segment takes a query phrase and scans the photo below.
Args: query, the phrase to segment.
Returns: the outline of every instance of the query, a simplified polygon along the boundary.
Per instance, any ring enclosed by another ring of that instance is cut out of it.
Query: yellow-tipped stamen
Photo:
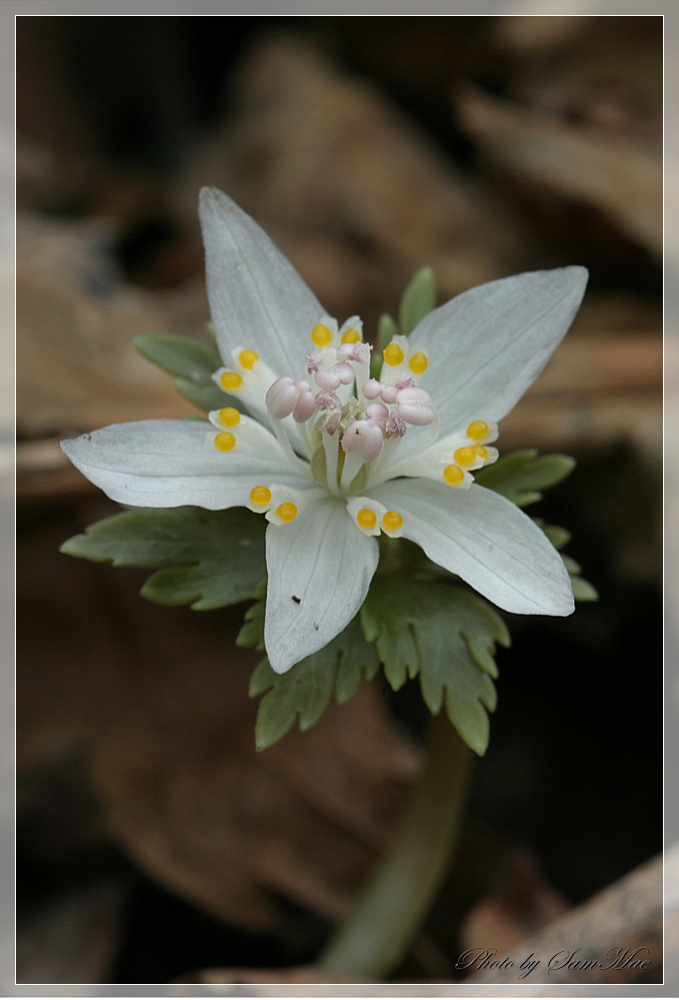
[[[443,477],[446,483],[451,486],[456,486],[461,484],[464,480],[464,471],[458,466],[452,464],[445,467],[443,471]]]
[[[395,511],[388,511],[383,515],[382,522],[382,527],[388,531],[398,531],[403,525],[403,518],[401,514]]]
[[[234,449],[236,445],[236,436],[227,430],[216,435],[214,443],[218,450],[225,452],[228,452]]]
[[[318,324],[312,329],[311,338],[315,346],[320,348],[327,347],[332,341],[332,334],[329,328],[324,324]]]
[[[242,367],[248,370],[251,370],[259,359],[259,355],[255,352],[251,350],[242,350],[239,356],[239,360]]]
[[[469,438],[474,441],[481,441],[489,434],[490,428],[486,422],[477,419],[468,425],[466,433]]]
[[[352,328],[343,333],[341,340],[341,343],[345,344],[350,343],[357,343],[361,341],[361,336],[359,332]]]
[[[377,522],[377,516],[374,510],[367,508],[363,508],[356,514],[356,521],[359,527],[368,530],[372,530],[375,526]]]
[[[428,366],[428,356],[423,352],[416,352],[410,359],[408,365],[411,372],[416,375],[424,374]]]
[[[284,502],[277,507],[276,514],[280,520],[286,523],[290,523],[297,517],[298,509],[294,503],[290,502]]]
[[[221,387],[227,392],[234,392],[241,388],[243,381],[242,377],[239,373],[232,371],[223,372],[219,379]]]
[[[270,504],[272,496],[271,490],[265,486],[258,486],[253,488],[250,494],[250,502],[254,505],[260,507],[266,507]]]
[[[488,457],[488,451],[484,446],[480,445],[473,446],[473,450],[477,456],[485,461]]]
[[[384,350],[383,355],[385,363],[391,367],[395,367],[402,364],[405,356],[402,348],[397,343],[391,343]]]
[[[219,421],[225,426],[230,427],[234,427],[238,425],[242,416],[239,411],[233,407],[225,407],[219,411]]]
[[[454,461],[460,466],[464,467],[472,465],[477,460],[477,456],[473,447],[460,447],[454,453]]]

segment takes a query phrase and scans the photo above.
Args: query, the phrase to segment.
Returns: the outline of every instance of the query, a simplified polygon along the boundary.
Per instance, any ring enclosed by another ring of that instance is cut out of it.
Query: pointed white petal
[[[573,266],[554,270],[526,273],[481,285],[463,293],[429,314],[412,333],[412,338],[429,354],[429,366],[420,383],[431,395],[444,431],[458,430],[474,419],[497,421],[511,410],[540,372],[567,331],[582,300],[587,279],[586,268]]]
[[[228,366],[232,348],[241,345],[258,353],[264,362],[279,375],[300,376],[304,359],[313,346],[309,338],[313,327],[321,321],[325,312],[311,291],[288,261],[259,226],[228,197],[215,188],[203,188],[200,198],[200,213],[206,256],[207,292],[221,356]]]
[[[369,492],[371,496],[403,515],[403,536],[419,544],[431,560],[461,577],[480,593],[504,610],[523,614],[532,613],[565,616],[574,610],[573,594],[568,574],[560,556],[543,533],[527,515],[500,494],[474,484],[467,490],[458,490],[427,480],[404,479],[391,481]]]
[[[310,478],[295,472],[272,435],[253,421],[243,418],[242,425],[235,429],[238,442],[232,452],[220,452],[213,444],[216,433],[209,423],[190,420],[155,420],[113,425],[62,443],[62,449],[77,468],[113,500],[130,505],[154,507],[194,505],[216,510],[246,504],[251,488],[272,481],[299,487],[310,486]]]
[[[281,674],[307,656],[323,647],[344,629],[361,607],[377,565],[379,549],[375,539],[364,535],[357,529],[341,500],[328,498],[309,505],[301,516],[288,525],[268,526],[266,538],[268,581],[265,628],[265,645],[272,668]]]

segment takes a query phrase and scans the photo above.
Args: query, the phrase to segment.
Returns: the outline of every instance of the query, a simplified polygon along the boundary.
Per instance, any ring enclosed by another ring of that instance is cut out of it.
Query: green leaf
[[[383,351],[399,332],[396,322],[390,314],[382,314],[378,322],[377,335],[377,345],[378,349],[376,353],[380,358]]]
[[[257,748],[261,750],[270,747],[283,737],[298,720],[300,729],[304,732],[318,721],[327,707],[333,694],[340,705],[348,700],[358,689],[363,678],[372,679],[380,668],[376,648],[366,641],[357,616],[343,632],[322,649],[307,657],[284,674],[276,674],[265,659],[258,666],[251,677],[250,694],[256,696],[266,693],[259,706],[255,732]]]
[[[571,533],[566,529],[556,526],[543,524],[539,519],[535,519],[536,523],[540,526],[554,547],[560,552],[571,539]]]
[[[592,602],[598,600],[599,596],[595,587],[581,576],[581,567],[572,557],[562,554],[564,564],[569,574],[575,600],[581,602]],[[565,529],[557,526],[544,524],[539,518],[534,520],[559,552],[571,540],[571,534]]]
[[[559,454],[539,455],[535,449],[513,452],[476,473],[475,478],[480,485],[492,489],[506,497],[520,507],[524,507],[541,499],[542,495],[541,491],[556,484],[568,476],[576,464],[574,459],[569,456]]]
[[[194,381],[210,377],[222,364],[219,355],[213,346],[191,338],[179,335],[155,333],[137,335],[133,340],[134,345],[142,355],[172,375],[184,377]]]
[[[227,405],[234,405],[240,409],[240,405],[220,389],[212,379],[212,374],[223,365],[219,355],[213,346],[194,339],[179,335],[154,333],[138,335],[133,341],[138,351],[145,357],[175,377],[174,384],[178,391],[193,404],[206,411],[217,409]]]
[[[571,557],[567,555],[562,555],[562,559],[567,570],[571,576],[575,575],[579,575],[581,572],[581,568],[579,564]]]
[[[395,321],[390,314],[382,314],[378,322],[377,335],[377,348],[372,353],[370,365],[371,378],[379,378],[383,362],[383,351],[398,333],[398,327]]]
[[[571,582],[575,600],[581,602],[593,602],[599,600],[599,595],[595,587],[585,579],[578,575],[571,576]]]
[[[436,307],[436,298],[437,294],[434,273],[430,267],[423,267],[416,273],[407,286],[401,299],[399,310],[399,321],[402,334],[408,336],[421,320]]]
[[[265,601],[260,599],[248,609],[245,615],[245,621],[237,637],[236,642],[238,646],[255,648],[258,650],[264,650]],[[260,597],[259,592],[255,596]]]
[[[258,516],[240,508],[212,512],[194,506],[169,509],[131,509],[90,526],[85,533],[73,537],[62,545],[61,552],[95,561],[110,561],[117,566],[134,566],[160,569],[144,583],[141,593],[145,597],[160,604],[177,605],[190,603],[195,610],[207,610],[238,602],[255,596],[258,585],[266,575],[263,524]]]
[[[375,641],[387,678],[394,691],[399,689],[407,679],[419,676],[423,699],[432,713],[437,714],[444,702],[449,716],[462,738],[480,756],[486,751],[489,737],[489,722],[486,710],[493,711],[497,702],[493,679],[498,675],[493,656],[496,642],[508,647],[510,640],[505,624],[484,601],[465,588],[443,581],[422,581],[402,576],[389,576],[375,579],[360,614],[366,638]]]
[[[209,383],[196,383],[184,378],[174,378],[174,386],[180,394],[195,406],[206,412],[220,409],[226,406],[232,406],[243,413],[242,403],[224,392],[211,379]]]

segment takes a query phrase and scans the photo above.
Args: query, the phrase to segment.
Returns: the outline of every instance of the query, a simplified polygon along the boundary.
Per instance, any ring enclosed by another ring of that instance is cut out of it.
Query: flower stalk
[[[339,976],[359,981],[384,981],[399,964],[428,911],[448,869],[458,838],[467,790],[472,755],[442,709],[430,722],[423,770],[387,851],[350,918],[334,936],[318,960],[318,965]]]

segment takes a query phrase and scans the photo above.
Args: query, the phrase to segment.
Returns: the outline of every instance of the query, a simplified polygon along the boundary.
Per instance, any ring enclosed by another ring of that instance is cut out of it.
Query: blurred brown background
[[[575,533],[569,549],[602,596],[565,621],[510,620],[514,646],[500,655],[499,701],[488,754],[478,765],[461,858],[398,978],[451,981],[456,954],[481,939],[512,947],[654,854],[661,847],[660,744],[659,492],[660,480],[662,29],[661,17],[19,17],[17,23],[18,174],[19,614],[19,982],[169,982],[208,968],[294,966],[309,963],[377,858],[418,766],[423,715],[414,686],[389,699],[379,680],[304,736],[294,732],[269,752],[255,754],[247,679],[257,658],[233,646],[243,609],[204,613],[151,606],[136,595],[145,574],[77,561],[57,553],[61,541],[116,509],[62,460],[58,439],[115,421],[191,413],[164,376],[135,354],[129,337],[151,329],[203,335],[207,314],[196,200],[202,184],[220,185],[268,230],[334,316],[362,315],[370,332],[422,264],[434,267],[443,300],[472,285],[524,270],[578,263],[591,269],[590,291],[575,325],[546,372],[501,428],[500,449],[535,446],[575,454],[579,469],[534,511]]]

